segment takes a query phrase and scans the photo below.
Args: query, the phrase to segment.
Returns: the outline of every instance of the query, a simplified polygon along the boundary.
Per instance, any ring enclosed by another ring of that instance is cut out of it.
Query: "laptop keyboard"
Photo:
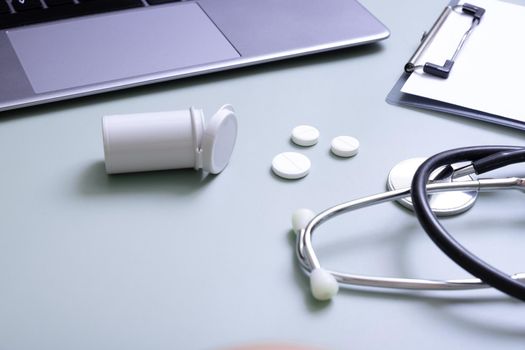
[[[25,25],[45,22],[62,19],[82,16],[125,9],[182,1],[180,0],[0,0],[0,29],[6,29]]]

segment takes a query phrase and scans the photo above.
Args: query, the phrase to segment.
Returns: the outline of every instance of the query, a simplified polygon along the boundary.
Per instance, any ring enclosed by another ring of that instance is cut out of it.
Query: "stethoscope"
[[[322,300],[329,300],[338,293],[339,286],[359,286],[416,290],[466,290],[492,287],[525,302],[525,273],[505,274],[482,260],[464,247],[441,225],[429,202],[429,194],[455,191],[479,192],[493,190],[518,189],[525,190],[525,178],[510,177],[504,178],[462,179],[472,174],[479,175],[508,165],[525,161],[525,147],[503,146],[477,146],[449,150],[430,157],[419,166],[413,177],[410,187],[392,190],[382,193],[346,202],[327,209],[317,214],[305,209],[300,209],[293,216],[294,228],[297,234],[296,254],[301,267],[310,278],[310,288],[315,299]],[[405,198],[411,196],[414,211],[421,225],[435,244],[451,259],[476,278],[453,280],[443,280],[379,277],[343,273],[322,268],[312,244],[313,233],[323,223],[341,214],[373,205]],[[469,163],[458,168],[457,164]]]

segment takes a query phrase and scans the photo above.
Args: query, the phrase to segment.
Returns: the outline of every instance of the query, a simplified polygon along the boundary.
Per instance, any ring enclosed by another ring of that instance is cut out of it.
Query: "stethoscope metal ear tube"
[[[298,232],[296,247],[296,253],[301,266],[308,275],[316,270],[322,270],[319,260],[312,245],[312,236],[315,230],[324,222],[344,213],[373,205],[395,200],[411,195],[411,188],[407,188],[386,192],[362,198],[340,204],[325,210],[311,219],[304,229]],[[340,273],[335,271],[323,270],[326,273],[332,276],[340,285],[353,285],[384,288],[428,290],[461,290],[485,288],[491,287],[476,278],[456,280],[436,280],[401,278],[379,277]],[[482,179],[471,181],[452,182],[427,184],[426,188],[429,194],[447,191],[484,191],[508,189],[525,189],[525,178],[514,178],[490,179]],[[525,281],[525,273],[518,273],[509,277]],[[322,299],[329,299],[328,296]]]

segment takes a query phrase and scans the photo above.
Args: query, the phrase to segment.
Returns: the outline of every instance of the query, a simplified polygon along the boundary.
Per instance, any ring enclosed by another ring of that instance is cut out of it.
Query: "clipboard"
[[[390,104],[400,106],[412,107],[430,110],[479,120],[501,125],[518,129],[525,130],[525,122],[499,115],[488,113],[483,111],[465,107],[458,104],[453,104],[438,100],[407,93],[401,91],[403,87],[413,72],[407,72],[405,65],[405,70],[386,97],[386,101]],[[459,0],[451,0],[447,7],[453,7],[458,6]],[[438,19],[430,31],[432,31],[441,18]],[[424,41],[427,35],[426,32],[421,40]],[[475,0],[470,0],[475,4]],[[409,65],[410,61],[406,64]],[[446,77],[441,77],[445,79]]]

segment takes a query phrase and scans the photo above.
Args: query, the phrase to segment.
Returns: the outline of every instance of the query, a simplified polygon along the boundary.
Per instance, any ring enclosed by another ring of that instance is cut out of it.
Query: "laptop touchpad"
[[[116,80],[177,69],[239,57],[237,52],[196,3],[181,3],[174,6],[149,7],[140,9],[77,19],[30,27],[14,29],[7,32],[10,41],[36,93],[41,93]]]

